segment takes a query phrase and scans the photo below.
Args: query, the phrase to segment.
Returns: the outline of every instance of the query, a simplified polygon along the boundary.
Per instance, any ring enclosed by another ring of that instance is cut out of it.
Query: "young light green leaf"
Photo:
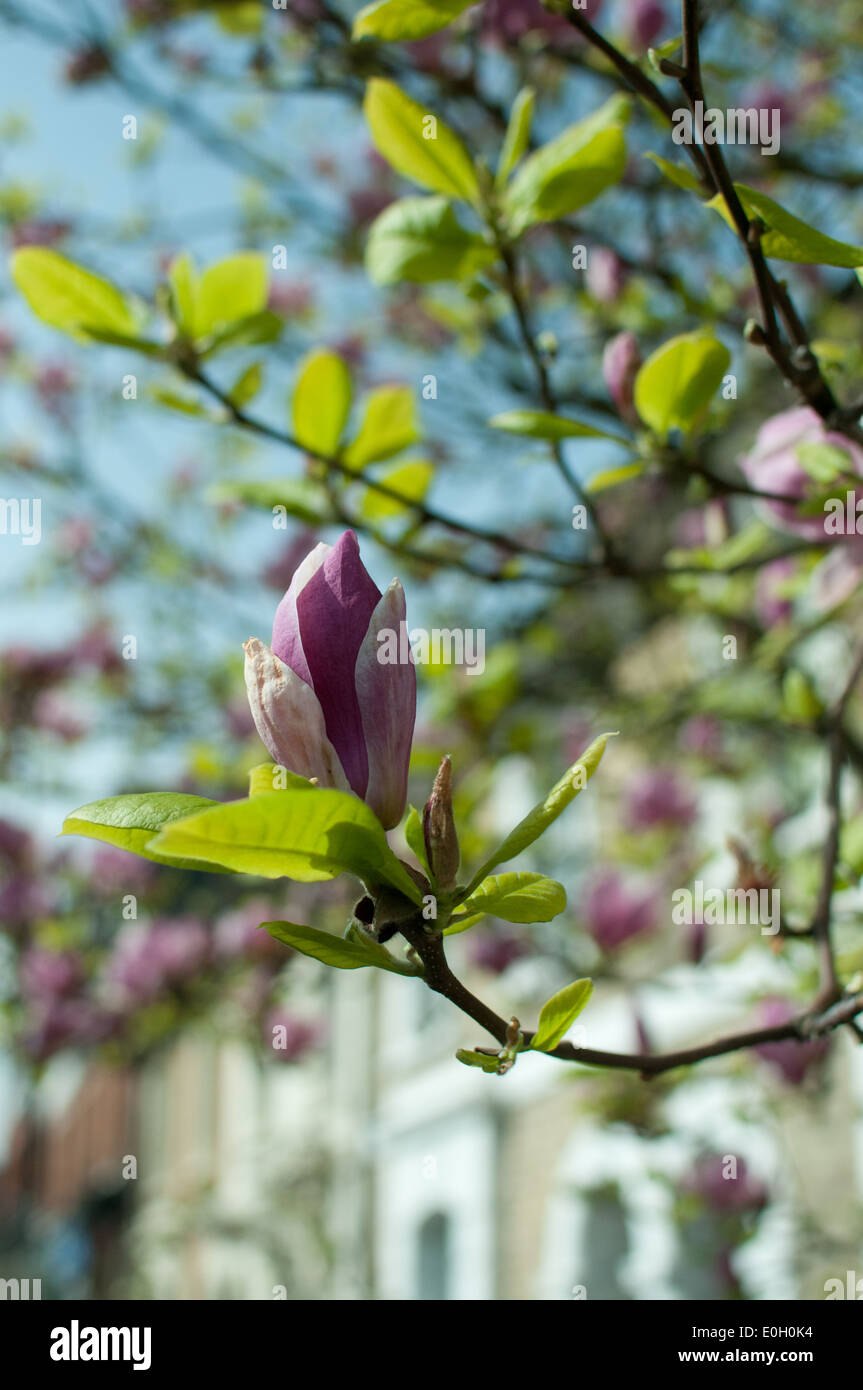
[[[153,386],[149,388],[148,395],[155,401],[173,411],[200,419],[205,419],[216,422],[224,418],[223,413],[212,410],[193,395],[159,386]]]
[[[423,870],[426,874],[430,875],[422,823],[422,818],[416,808],[411,805],[404,828],[404,833],[408,846],[412,850]]]
[[[252,364],[241,373],[230,390],[229,397],[233,405],[240,409],[252,401],[260,390],[263,378],[263,369],[260,361]]]
[[[462,910],[470,916],[469,921],[451,923],[444,934],[455,934],[466,929],[486,914],[506,921],[525,924],[550,921],[566,908],[566,894],[563,885],[538,873],[526,872],[510,872],[487,878],[463,905]]]
[[[357,435],[344,451],[344,462],[358,472],[370,463],[387,459],[413,444],[420,437],[413,391],[408,385],[386,385],[375,389],[365,397],[363,419]]]
[[[258,0],[234,0],[234,3],[218,5],[213,13],[219,27],[229,34],[241,37],[258,35],[261,31],[263,22],[263,12]]]
[[[589,1000],[593,991],[592,981],[588,979],[579,979],[551,997],[541,1009],[537,1030],[530,1042],[531,1049],[542,1051],[551,1051],[558,1046]]]
[[[320,485],[307,478],[281,480],[277,479],[256,481],[243,479],[229,479],[213,486],[207,493],[208,500],[218,505],[225,503],[241,503],[271,511],[277,508],[284,508],[285,514],[295,517],[309,525],[320,525],[329,518],[329,504],[325,493]]]
[[[314,784],[308,779],[288,771],[283,766],[272,763],[263,763],[252,768],[249,773],[249,797],[288,790],[314,790]]]
[[[823,707],[806,675],[798,667],[791,667],[787,671],[783,680],[782,693],[783,716],[793,723],[808,726],[823,714]]]
[[[810,442],[798,445],[795,450],[795,456],[805,472],[818,483],[829,484],[844,473],[852,471],[853,465],[849,453],[843,448],[833,445]]]
[[[336,454],[347,419],[351,401],[351,382],[347,364],[336,354],[322,348],[309,353],[301,365],[293,396],[293,423],[295,436],[303,447],[327,456]]]
[[[535,104],[535,91],[528,86],[519,91],[513,103],[499,161],[495,182],[496,187],[500,192],[505,187],[511,173],[526,152],[529,142]]]
[[[195,337],[195,321],[199,276],[194,260],[189,253],[185,252],[175,258],[169,267],[167,276],[170,295],[171,310],[174,321],[183,333],[190,338]]]
[[[193,858],[151,851],[147,844],[159,830],[173,821],[221,805],[216,801],[184,793],[154,792],[122,795],[104,799],[82,806],[65,819],[60,834],[78,835],[107,843],[158,863],[180,868],[219,872],[213,865]]]
[[[352,35],[354,41],[367,37],[385,41],[413,41],[427,37],[445,27],[478,0],[377,0],[360,10],[354,20]]]
[[[136,338],[136,317],[126,296],[114,285],[51,249],[33,246],[18,249],[11,258],[11,276],[36,315],[45,322],[83,341],[90,341],[90,329]]]
[[[653,152],[646,152],[645,157],[652,161],[659,170],[671,183],[680,188],[698,194],[702,193],[701,186],[696,176],[685,166],[676,164]]]
[[[380,78],[373,78],[367,83],[364,111],[375,146],[397,172],[435,192],[473,202],[478,201],[479,193],[476,173],[468,151],[451,129],[400,90],[395,84]]]
[[[423,501],[434,474],[434,465],[429,461],[415,460],[401,464],[381,475],[380,482],[399,494],[403,501],[397,501],[393,498],[372,488],[368,488],[364,496],[361,509],[364,517],[372,521],[386,520],[401,515]]]
[[[209,338],[207,344],[200,352],[201,358],[209,358],[227,349],[240,349],[269,343],[279,339],[284,326],[282,318],[272,311],[265,309],[241,318],[227,325]]]
[[[508,187],[504,200],[504,211],[512,235],[518,235],[534,223],[554,220],[574,211],[590,202],[609,186],[619,181],[625,168],[626,154],[622,124],[630,110],[626,98],[613,97],[591,116],[571,126],[555,139],[526,159]]]
[[[260,924],[271,936],[288,946],[329,966],[341,969],[354,969],[368,967],[376,967],[403,975],[418,975],[418,969],[407,962],[400,961],[382,946],[372,941],[363,941],[341,937],[310,927],[283,921],[273,921]]]
[[[497,866],[514,858],[543,834],[584,787],[595,771],[602,757],[609,738],[616,735],[606,732],[592,742],[579,760],[570,767],[549,792],[513,830],[474,876],[469,885],[457,898],[460,903],[472,897],[480,885]]]
[[[688,433],[698,423],[720,385],[730,363],[730,354],[723,344],[708,334],[695,332],[677,336],[665,343],[652,354],[639,370],[634,383],[634,403],[640,417],[663,440],[674,427]]]
[[[482,1069],[485,1073],[498,1073],[500,1065],[500,1059],[494,1055],[487,1054],[465,1049],[459,1049],[456,1053],[456,1059],[468,1066]]]
[[[364,803],[350,793],[316,787],[311,790],[292,788],[222,805],[168,825],[149,847],[155,852],[189,856],[224,865],[239,872],[273,878],[283,876],[303,881],[325,881],[345,872],[353,873],[368,885],[386,883],[417,903],[422,902],[419,890],[391,850],[379,821]]]
[[[767,257],[791,262],[829,265],[844,268],[863,267],[863,248],[836,240],[820,232],[788,212],[762,192],[742,184],[734,184],[735,189],[749,219],[759,217],[767,229],[760,238],[761,249]],[[734,222],[723,196],[718,194],[705,205],[712,208],[734,229]]]
[[[365,255],[366,271],[375,284],[385,285],[406,281],[413,283],[428,283],[445,280],[468,280],[496,259],[496,251],[477,234],[465,230],[457,220],[451,204],[443,197],[404,198],[390,205],[376,219],[369,231]]]
[[[585,489],[590,495],[618,485],[633,478],[640,476],[644,471],[646,465],[641,460],[615,468],[603,470],[594,475],[588,480]]]
[[[196,287],[194,317],[194,338],[204,337],[224,327],[265,311],[268,288],[268,274],[266,259],[258,252],[242,252],[226,258],[207,268],[200,276]]]
[[[579,421],[549,412],[521,409],[517,409],[501,413],[489,419],[487,423],[491,427],[515,434],[541,439],[558,440],[569,437],[585,437],[611,439],[616,442],[629,443],[623,437]]]

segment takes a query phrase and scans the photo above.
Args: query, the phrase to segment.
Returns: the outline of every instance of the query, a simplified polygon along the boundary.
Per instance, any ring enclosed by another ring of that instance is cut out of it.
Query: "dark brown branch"
[[[698,1046],[660,1054],[626,1054],[577,1047],[567,1041],[545,1054],[556,1059],[599,1068],[636,1071],[646,1078],[715,1057],[778,1041],[804,1042],[852,1022],[863,1010],[863,994],[858,993],[828,1007],[816,1003],[812,1009],[783,1024],[736,1033]],[[494,1037],[501,1047],[506,1044],[508,1023],[474,995],[453,973],[446,960],[442,935],[428,933],[421,920],[399,929],[424,964],[424,982],[434,991],[442,995]],[[534,1035],[532,1030],[521,1030],[527,1045]],[[495,1049],[479,1048],[483,1052],[496,1056]]]

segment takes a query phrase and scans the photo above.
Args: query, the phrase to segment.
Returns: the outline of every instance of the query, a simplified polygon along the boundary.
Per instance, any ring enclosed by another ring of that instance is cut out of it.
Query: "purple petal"
[[[307,555],[294,572],[291,582],[276,611],[274,621],[271,646],[274,654],[310,686],[312,682],[300,636],[297,609],[297,597],[312,576],[322,565],[333,548],[322,541]]]
[[[259,735],[276,763],[301,776],[317,779],[320,785],[348,790],[347,780],[335,750],[327,737],[322,709],[313,690],[258,639],[252,637],[246,644],[245,677],[250,706]]]
[[[357,539],[353,532],[346,531],[296,597],[300,636],[313,688],[323,711],[327,733],[340,759],[351,787],[358,796],[365,798],[369,770],[365,739],[355,685],[355,672],[358,654],[381,594],[361,563]]]
[[[369,776],[365,800],[387,830],[399,823],[406,803],[408,771],[416,710],[416,674],[413,662],[382,664],[378,659],[380,648],[378,633],[384,628],[399,633],[398,650],[410,651],[406,628],[406,604],[401,582],[394,580],[375,609],[356,663],[356,686],[368,754]]]

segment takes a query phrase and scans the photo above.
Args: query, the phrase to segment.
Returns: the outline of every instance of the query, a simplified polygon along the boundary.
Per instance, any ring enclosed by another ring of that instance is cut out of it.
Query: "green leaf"
[[[450,128],[403,92],[394,83],[374,77],[367,83],[364,111],[375,146],[397,172],[435,192],[473,202],[478,201],[479,191],[476,173],[468,151]]]
[[[183,252],[172,261],[167,274],[172,314],[176,324],[187,337],[191,338],[195,337],[195,319],[198,285],[198,273],[193,259],[189,253]]]
[[[90,326],[87,331],[87,340],[125,348],[148,356],[164,358],[166,354],[166,347],[163,343],[138,337],[133,337],[108,330]]]
[[[459,1048],[456,1053],[456,1059],[468,1066],[480,1068],[487,1073],[497,1073],[500,1065],[500,1060],[497,1056]]]
[[[558,440],[569,437],[585,437],[611,439],[616,442],[629,443],[623,437],[581,422],[554,413],[523,409],[517,409],[501,413],[489,419],[487,423],[491,427],[522,436],[552,440]]]
[[[262,364],[258,362],[250,365],[237,379],[228,394],[233,405],[240,409],[250,402],[258,393],[262,385],[263,373]]]
[[[579,979],[551,997],[541,1009],[537,1030],[530,1042],[531,1049],[542,1051],[551,1051],[558,1046],[589,1000],[593,991],[592,981],[588,979]]]
[[[763,551],[771,535],[769,528],[757,519],[753,519],[718,545],[668,551],[665,562],[671,567],[695,567],[721,572],[747,562]]]
[[[636,461],[616,468],[603,470],[592,476],[587,483],[585,489],[587,493],[593,494],[618,485],[633,478],[640,476],[644,472],[646,464],[642,461]]]
[[[329,518],[329,505],[326,495],[320,486],[308,479],[262,480],[231,479],[223,481],[210,489],[207,494],[208,500],[217,505],[237,502],[271,511],[276,507],[284,507],[286,514],[295,517],[309,525],[321,524]]]
[[[571,126],[554,140],[537,151],[524,162],[510,184],[504,199],[504,210],[512,235],[518,235],[534,223],[554,220],[575,211],[595,199],[604,189],[620,180],[625,169],[626,153],[622,124],[628,114],[629,104],[625,98],[613,97],[591,116]]]
[[[830,265],[845,268],[853,268],[863,265],[863,248],[835,240],[820,232],[788,212],[762,192],[742,184],[734,184],[735,189],[748,218],[761,218],[767,229],[760,239],[761,247],[766,257],[793,262]],[[714,209],[734,229],[733,219],[722,195],[718,194],[705,205]]]
[[[229,325],[265,311],[268,289],[268,270],[264,256],[256,252],[242,252],[224,259],[207,268],[200,276],[196,285],[194,319],[194,338],[203,337]]]
[[[365,397],[363,419],[357,435],[344,451],[344,462],[357,472],[370,463],[386,459],[400,452],[420,438],[413,392],[408,385],[387,385],[375,389]]]
[[[82,806],[65,819],[60,833],[78,835],[107,843],[158,863],[180,868],[219,872],[212,864],[188,857],[153,851],[146,847],[155,834],[171,822],[220,805],[213,800],[183,793],[167,792],[155,792],[123,795],[104,799]]]
[[[347,365],[337,354],[323,349],[312,351],[303,361],[293,395],[293,416],[294,434],[303,447],[330,457],[336,454],[347,419],[351,401],[351,381]]]
[[[550,921],[566,908],[566,892],[561,884],[536,872],[508,872],[485,880],[463,905],[463,910],[470,915],[471,921],[453,923],[445,930],[445,934],[456,934],[465,930],[482,916],[489,915],[511,922],[524,924]]]
[[[239,0],[239,3],[228,4],[220,3],[213,13],[220,28],[230,34],[242,37],[260,34],[263,21],[263,13],[259,0]]]
[[[215,421],[225,417],[213,411],[192,395],[153,385],[149,390],[149,394],[152,399],[171,410],[197,418]]]
[[[354,969],[372,966],[403,975],[418,975],[420,970],[406,962],[401,962],[382,946],[372,941],[348,939],[310,927],[283,921],[274,921],[260,924],[272,937],[300,952],[329,966],[341,969]]]
[[[265,763],[254,766],[249,773],[249,797],[295,789],[300,790],[313,789],[313,784],[306,778],[288,771],[280,765],[272,763]]]
[[[658,436],[664,439],[673,427],[688,433],[700,419],[720,385],[730,363],[730,354],[722,343],[707,334],[695,332],[677,336],[664,344],[651,355],[639,370],[634,383],[634,402],[639,415]]]
[[[16,251],[11,258],[11,276],[36,315],[45,322],[83,341],[89,341],[93,330],[135,338],[137,327],[136,317],[126,296],[114,285],[51,249],[39,247],[25,247]]]
[[[811,682],[799,668],[793,667],[786,671],[782,686],[783,710],[784,717],[794,723],[808,726],[823,714],[823,707],[814,691]]]
[[[842,827],[840,845],[840,861],[849,867],[855,875],[859,876],[863,875],[863,816],[859,815],[847,821]]]
[[[280,316],[273,312],[265,309],[243,317],[213,335],[205,349],[201,353],[201,357],[208,358],[226,349],[240,349],[269,343],[279,339],[283,330],[283,321]]]
[[[496,252],[480,235],[466,231],[458,222],[451,204],[443,197],[403,198],[390,205],[376,219],[370,228],[366,246],[365,261],[367,273],[374,283],[384,285],[405,281],[423,283],[446,280],[468,280],[496,259]]]
[[[524,87],[517,95],[513,103],[499,161],[495,182],[496,187],[500,192],[505,187],[510,175],[525,153],[528,147],[535,105],[535,91],[529,87]]]
[[[570,767],[549,792],[513,830],[474,876],[467,888],[458,897],[459,903],[473,896],[479,886],[498,865],[514,858],[543,834],[582,789],[595,771],[603,755],[608,739],[615,734],[605,733],[592,742],[579,760]]]
[[[379,821],[364,803],[350,793],[310,786],[306,789],[294,787],[222,805],[167,826],[150,847],[156,852],[188,855],[223,865],[236,871],[273,878],[283,876],[303,881],[325,881],[348,871],[369,885],[387,883],[417,904],[421,902],[419,890],[391,850]]]
[[[421,39],[445,27],[477,1],[475,0],[379,0],[366,6],[355,16],[352,33],[353,40],[369,37],[385,41],[412,41]]]
[[[652,161],[664,176],[673,184],[680,188],[700,195],[702,191],[698,178],[693,174],[689,168],[674,163],[653,152],[646,152],[645,157]]]
[[[412,804],[409,808],[409,813],[404,828],[404,834],[409,847],[413,852],[426,875],[431,876],[431,872],[428,862],[422,823],[422,816]]]
[[[380,482],[399,494],[403,501],[399,501],[372,488],[367,489],[362,504],[362,514],[370,521],[387,520],[401,515],[423,501],[434,474],[434,465],[428,461],[416,460],[401,464],[380,476]]]
[[[836,478],[852,469],[852,461],[848,452],[843,448],[829,444],[803,443],[796,447],[795,456],[805,472],[817,482],[825,484],[832,483]]]

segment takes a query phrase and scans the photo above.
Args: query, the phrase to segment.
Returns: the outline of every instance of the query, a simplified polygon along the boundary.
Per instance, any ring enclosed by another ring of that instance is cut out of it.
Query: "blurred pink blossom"
[[[829,1050],[829,1039],[822,1038],[800,1043],[792,1039],[758,1044],[753,1050],[790,1085],[799,1085],[804,1081],[809,1070],[823,1061]],[[797,1012],[786,998],[773,998],[761,1002],[760,1021],[764,1027],[778,1026],[790,1021]]]
[[[221,916],[216,922],[215,941],[217,955],[226,959],[241,957],[252,959],[287,959],[290,953],[288,949],[268,933],[260,924],[278,919],[278,911],[267,898],[258,898],[249,900]]]
[[[684,827],[691,823],[696,812],[697,802],[694,792],[673,770],[666,767],[654,767],[640,772],[628,785],[624,794],[626,805],[625,816],[627,825],[634,830],[645,830],[661,825]]]
[[[475,967],[496,975],[501,974],[514,962],[530,954],[530,946],[524,937],[507,928],[493,928],[470,934],[468,945],[468,954],[471,962]]]
[[[78,990],[84,979],[84,968],[80,953],[73,951],[51,951],[36,947],[31,947],[22,953],[19,966],[22,987],[27,996],[34,1001],[44,1001],[67,996]]]
[[[796,566],[793,558],[788,557],[775,560],[759,569],[755,585],[754,606],[757,617],[765,628],[776,626],[789,620],[793,612],[793,602],[783,591],[788,581],[796,572]]]
[[[797,450],[804,445],[825,445],[840,449],[848,458],[847,471],[863,477],[863,449],[843,435],[827,430],[818,414],[809,407],[796,407],[769,418],[759,429],[753,448],[739,460],[739,465],[748,482],[758,490],[800,498],[817,494],[818,486],[799,461]],[[765,513],[787,531],[811,540],[824,542],[838,539],[825,530],[825,515],[804,516],[795,502],[770,500],[762,504]],[[841,485],[843,496],[846,487]]]
[[[615,870],[605,870],[592,880],[583,900],[582,909],[587,930],[603,951],[613,950],[631,938],[652,930],[656,926],[657,914],[655,898],[651,892],[629,888]]]
[[[264,1040],[268,1050],[277,1061],[292,1063],[300,1060],[304,1055],[321,1041],[322,1032],[319,1024],[303,1020],[291,1015],[283,1009],[274,1009],[266,1018],[263,1029]]]
[[[728,1162],[730,1155],[706,1154],[698,1159],[692,1171],[683,1178],[680,1185],[682,1191],[694,1194],[713,1210],[719,1214],[736,1216],[760,1211],[767,1205],[769,1194],[765,1184],[751,1174],[743,1157],[735,1157],[734,1166]]]
[[[638,424],[638,416],[634,406],[633,393],[634,382],[642,360],[636,337],[627,331],[618,334],[607,343],[602,356],[602,371],[606,386],[623,420],[632,425]]]
[[[625,285],[626,279],[626,268],[617,253],[607,247],[601,246],[590,247],[585,274],[585,288],[592,297],[601,303],[610,304],[618,299]]]

